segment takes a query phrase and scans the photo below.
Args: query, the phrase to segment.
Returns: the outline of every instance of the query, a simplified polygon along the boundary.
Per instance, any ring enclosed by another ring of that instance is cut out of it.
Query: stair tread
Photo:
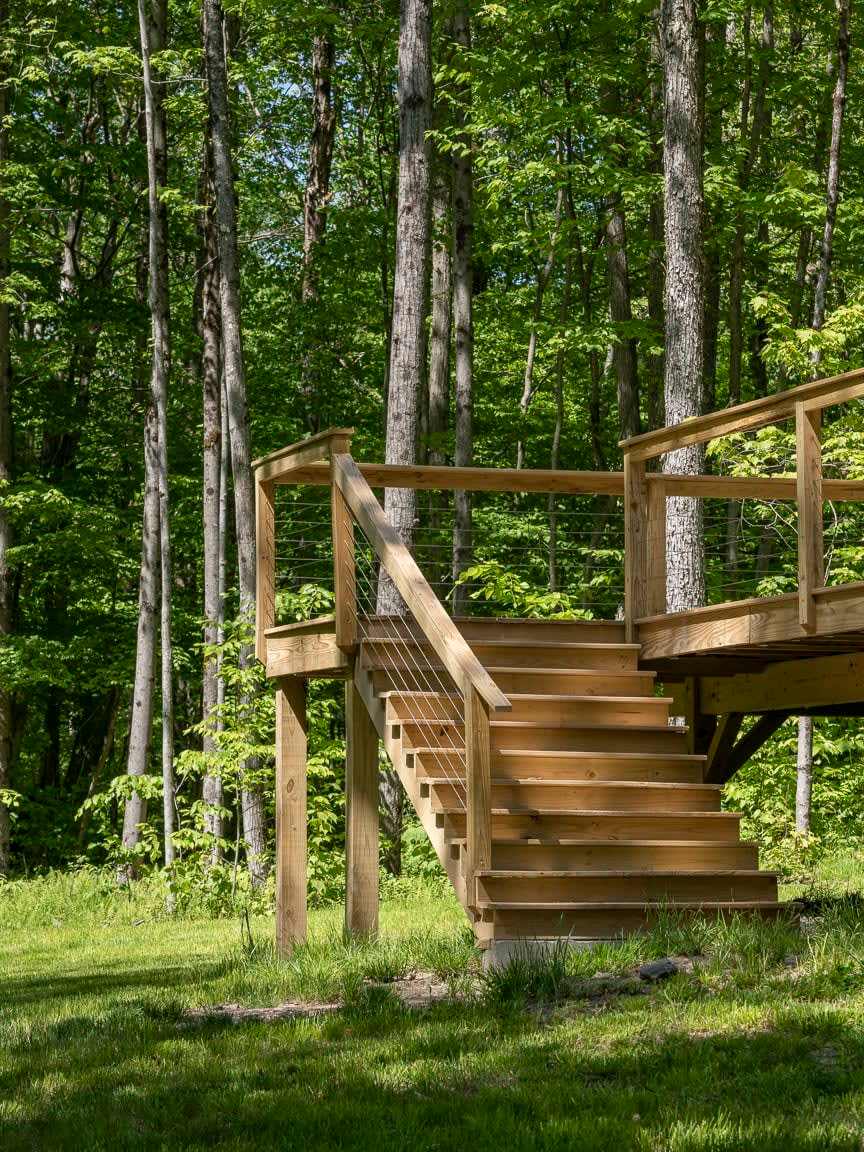
[[[654,752],[567,750],[499,749],[493,751],[493,762],[496,757],[555,758],[635,761],[660,759],[682,764],[703,764],[707,758],[704,754]],[[431,755],[449,753],[454,751],[453,747],[430,746],[411,748],[412,755]]]
[[[565,703],[583,702],[595,704],[602,703],[629,703],[667,705],[674,703],[671,697],[650,696],[572,694],[542,693],[507,693],[508,698],[511,702],[522,702],[553,701]],[[453,699],[461,699],[461,693],[406,689],[387,689],[378,694],[380,699],[388,699],[398,697],[408,697],[435,698],[445,697]]]
[[[562,641],[521,639],[513,637],[502,639],[485,639],[472,641],[474,645],[480,647],[508,647],[603,650],[639,651],[641,647],[639,643],[586,641]],[[427,640],[414,637],[380,637],[370,636],[363,638],[362,644],[374,644],[430,646]]]
[[[575,911],[580,910],[593,911],[613,909],[617,910],[667,908],[722,909],[737,910],[751,908],[781,908],[787,906],[784,902],[765,900],[727,901],[691,900],[636,901],[628,902],[619,901],[601,902],[533,902],[529,903],[502,901],[490,901],[478,900],[476,907],[485,909],[515,911],[558,911]]]
[[[491,784],[504,786],[521,785],[554,787],[608,788],[673,790],[682,789],[698,789],[709,793],[722,791],[724,785],[700,782],[636,781],[568,779],[551,779],[547,777],[521,777],[517,778],[501,777],[492,777]],[[422,783],[432,785],[465,784],[463,776],[449,776],[433,777],[427,776],[422,779]]]
[[[611,669],[558,668],[554,667],[495,665],[486,665],[488,673],[507,673],[523,675],[542,675],[569,676],[587,678],[629,678],[636,677],[653,680],[657,678],[656,671],[636,669],[631,670]]]
[[[556,721],[496,720],[489,721],[492,728],[541,728],[550,729],[603,731],[619,733],[623,730],[620,725],[609,723],[596,723],[579,721],[562,723]],[[665,724],[635,724],[626,726],[627,735],[641,731],[653,733],[666,732],[686,734],[688,730],[686,725],[671,725]],[[436,720],[432,718],[419,718],[417,719],[399,721],[404,724],[459,724],[461,720]],[[560,754],[554,750],[543,750],[545,755]],[[594,752],[592,756],[616,754]],[[665,753],[652,753],[656,757]],[[512,754],[514,750],[508,749],[508,753]]]
[[[508,847],[529,845],[554,847],[559,846],[571,846],[597,848],[605,846],[659,848],[678,847],[704,849],[709,848],[758,848],[757,842],[739,840],[733,844],[707,845],[705,841],[678,840],[610,839],[539,837],[523,838],[517,841],[493,835],[490,843]],[[468,842],[465,836],[449,838],[450,845],[463,846]]]
[[[632,816],[644,819],[688,818],[738,820],[742,819],[742,814],[735,812],[674,809],[670,810],[653,809],[649,811],[642,809],[615,809],[571,808],[540,809],[530,806],[511,806],[507,807],[494,807],[490,809],[492,815],[536,815],[545,817],[594,816],[627,817]],[[438,812],[443,815],[465,815],[465,806],[455,807],[441,807]],[[632,843],[618,840],[617,843]]]
[[[481,878],[510,879],[556,878],[569,879],[593,879],[609,877],[617,878],[648,877],[691,877],[700,879],[718,877],[760,877],[777,878],[779,873],[757,869],[713,869],[709,872],[687,869],[665,869],[651,870],[630,868],[626,869],[595,870],[581,869],[572,870],[540,869],[533,870],[519,869],[491,869],[477,870],[476,875]]]

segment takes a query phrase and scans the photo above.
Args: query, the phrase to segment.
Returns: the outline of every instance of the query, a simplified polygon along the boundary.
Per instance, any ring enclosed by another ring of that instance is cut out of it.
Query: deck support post
[[[262,663],[266,663],[266,650],[265,631],[275,625],[275,557],[276,551],[274,483],[267,480],[256,480],[255,490],[256,544],[256,594],[255,651],[257,659]]]
[[[298,677],[284,677],[277,682],[276,704],[276,941],[278,954],[289,955],[294,945],[305,941],[307,932],[307,750],[306,683]]]
[[[466,881],[469,908],[476,903],[476,879],[478,871],[491,869],[492,859],[491,815],[491,732],[488,706],[474,687],[466,683],[464,695],[465,743],[466,753],[466,793],[467,864]]]
[[[816,616],[814,590],[824,584],[823,509],[821,446],[821,408],[808,408],[802,401],[795,404],[796,440],[796,491],[798,510],[798,574],[799,624],[808,632],[816,629]]]
[[[346,747],[346,878],[345,937],[374,937],[378,932],[379,890],[378,736],[363,698],[350,678],[345,685]]]

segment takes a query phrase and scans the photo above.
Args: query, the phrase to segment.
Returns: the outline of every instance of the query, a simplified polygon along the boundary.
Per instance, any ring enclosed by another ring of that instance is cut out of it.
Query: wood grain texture
[[[281,955],[288,955],[296,944],[305,941],[307,932],[307,739],[305,683],[301,680],[287,677],[279,681],[276,696],[276,929],[277,949]]]
[[[844,704],[859,704],[864,702],[864,654],[842,654],[799,660],[780,661],[759,672],[742,672],[732,676],[701,677],[700,706],[703,712],[715,715],[732,711],[761,712],[790,710]]]
[[[466,880],[470,903],[473,904],[476,888],[475,878],[478,870],[490,868],[492,860],[491,837],[491,740],[489,715],[486,703],[477,690],[472,688],[466,691],[464,703],[467,790],[466,803],[467,851]]]
[[[335,638],[337,646],[347,652],[353,652],[356,646],[358,615],[356,591],[355,549],[353,519],[349,508],[339,487],[334,482],[331,486],[331,516],[333,551],[335,608]]]
[[[806,631],[812,632],[816,626],[815,589],[824,584],[823,504],[821,449],[821,409],[808,409],[800,402],[795,406],[798,525],[798,576],[799,622]]]
[[[276,557],[274,492],[272,483],[259,481],[255,485],[256,547],[256,598],[255,645],[257,658],[262,664],[266,662],[266,649],[265,632],[275,624],[275,569]]]
[[[335,453],[348,451],[355,430],[349,428],[333,428],[285,446],[253,461],[252,466],[258,481],[276,480],[295,470],[320,461],[329,459]]]
[[[346,880],[345,933],[347,937],[371,937],[377,935],[379,900],[378,882],[379,868],[378,759],[378,735],[363,698],[350,679],[345,687],[346,747]]]
[[[277,678],[285,676],[324,677],[340,678],[349,674],[352,666],[351,658],[336,642],[336,623],[334,617],[323,617],[313,620],[272,628],[265,634],[266,658],[266,673],[269,678]]]
[[[637,620],[648,614],[648,561],[647,557],[648,539],[647,523],[648,495],[645,464],[632,459],[630,454],[624,453],[624,529],[625,545],[624,568],[625,633],[628,643],[636,640]]]

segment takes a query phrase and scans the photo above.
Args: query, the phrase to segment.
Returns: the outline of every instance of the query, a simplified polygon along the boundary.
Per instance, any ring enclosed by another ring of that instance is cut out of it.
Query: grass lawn
[[[287,964],[278,964],[267,944],[272,926],[265,918],[252,920],[252,945],[236,920],[163,920],[147,902],[106,894],[92,877],[54,877],[0,887],[0,1150],[48,1150],[319,1149],[463,1149],[514,1152],[519,1149],[774,1150],[864,1149],[864,915],[855,899],[828,906],[802,934],[787,925],[665,925],[647,939],[569,956],[565,981],[557,961],[543,969],[519,966],[483,986],[468,977],[475,962],[459,909],[450,899],[422,890],[384,902],[380,942],[348,949],[339,941],[340,909],[312,914],[312,941]],[[345,1008],[320,1020],[190,1023],[188,1009],[227,1002],[254,1005],[341,998]],[[594,973],[630,971],[643,958],[699,951],[705,959],[691,971],[631,994],[598,995]],[[449,976],[457,997],[419,1012],[404,1008],[381,984],[414,969]],[[834,885],[863,886],[861,861],[834,861],[825,875]]]

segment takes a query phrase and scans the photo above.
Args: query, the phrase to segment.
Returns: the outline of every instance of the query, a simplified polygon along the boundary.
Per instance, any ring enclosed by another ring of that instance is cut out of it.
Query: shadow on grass
[[[688,1029],[679,1007],[648,999],[622,1002],[598,1017],[585,1013],[540,1024],[534,1017],[498,1017],[480,1005],[443,1005],[415,1015],[386,999],[320,1023],[180,1026],[177,1017],[151,1015],[148,998],[112,1005],[99,1021],[45,1021],[0,1054],[0,1123],[3,1151],[197,1150],[217,1146],[237,1152],[295,1149],[456,1150],[590,1149],[599,1152],[639,1149],[686,1152],[744,1149],[773,1152],[859,1149],[864,1081],[864,1038],[839,1011],[810,1003],[785,1006],[775,998],[752,996],[746,1000],[751,1027],[734,1030]],[[4,1110],[2,1099],[14,1086],[20,1094],[14,1108]]]
[[[143,968],[117,967],[121,970],[115,972],[108,968],[81,974],[0,978],[0,1006],[7,1008],[30,1003],[42,1004],[49,1000],[64,1000],[83,997],[97,997],[127,989],[151,989],[177,988],[190,981],[197,983],[215,978],[224,971],[224,964],[216,962],[210,964],[195,963]]]

